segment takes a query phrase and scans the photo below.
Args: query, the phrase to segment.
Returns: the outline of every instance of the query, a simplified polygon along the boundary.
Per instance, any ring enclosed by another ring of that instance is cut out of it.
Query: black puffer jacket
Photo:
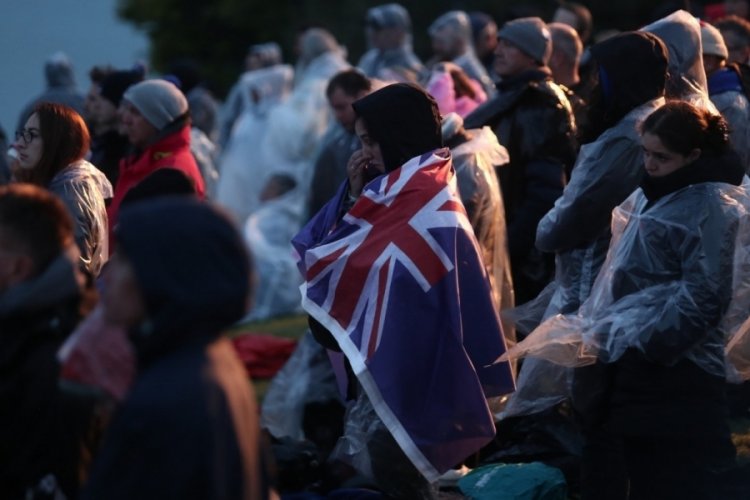
[[[510,154],[510,163],[498,170],[505,209],[508,232],[508,243],[518,304],[534,297],[552,276],[551,255],[545,258],[533,247],[538,222],[562,193],[565,183],[565,171],[574,163],[576,152],[576,129],[571,107],[564,92],[552,81],[548,68],[539,68],[507,79],[498,85],[498,95],[477,109],[465,119],[465,127],[469,129],[490,126]]]

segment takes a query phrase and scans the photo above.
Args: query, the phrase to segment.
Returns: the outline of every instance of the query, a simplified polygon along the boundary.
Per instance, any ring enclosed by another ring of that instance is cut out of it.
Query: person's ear
[[[9,285],[12,286],[20,284],[26,281],[32,277],[34,273],[35,267],[33,259],[31,256],[23,254],[19,254],[14,257],[10,266],[8,276],[7,276]]]
[[[694,148],[688,155],[686,158],[689,164],[695,161],[700,157],[701,153],[701,149],[697,148]]]

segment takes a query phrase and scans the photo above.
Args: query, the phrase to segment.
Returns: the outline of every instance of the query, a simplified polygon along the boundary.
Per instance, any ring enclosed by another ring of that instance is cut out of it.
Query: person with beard
[[[571,106],[562,89],[553,82],[548,64],[552,49],[551,36],[546,25],[540,18],[528,17],[507,22],[498,33],[499,42],[495,52],[495,71],[503,80],[497,85],[498,93],[465,118],[465,126],[469,129],[490,126],[509,153],[511,163],[497,170],[503,197],[508,234],[508,243],[517,304],[522,304],[536,297],[553,277],[554,260],[552,255],[540,252],[534,246],[537,224],[562,193],[565,183],[565,173],[575,161],[576,149],[576,128]]]

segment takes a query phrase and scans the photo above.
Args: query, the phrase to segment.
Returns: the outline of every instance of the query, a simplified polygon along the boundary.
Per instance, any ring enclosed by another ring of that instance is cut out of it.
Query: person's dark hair
[[[108,66],[94,66],[90,69],[88,74],[91,82],[95,84],[99,84],[110,74],[115,71],[111,66],[107,65]]]
[[[18,180],[46,187],[57,173],[72,163],[84,158],[90,147],[90,135],[87,127],[82,117],[72,108],[62,104],[43,102],[34,107],[32,114],[37,114],[39,120],[40,134],[43,144],[42,155],[37,165],[27,170],[20,170],[15,174]]]
[[[580,128],[580,138],[583,145],[598,138],[604,131],[613,126],[635,108],[651,100],[664,96],[667,78],[668,58],[668,50],[663,41],[654,34],[639,31],[622,33],[598,43],[591,48],[592,63],[592,80],[593,86],[587,107],[586,126]],[[638,74],[631,71],[632,66],[639,68]],[[623,60],[629,61],[631,65],[622,65]]]
[[[387,173],[397,169],[413,157],[442,147],[441,118],[437,103],[434,98],[417,85],[409,83],[399,83],[389,85],[358,100],[352,104],[357,118],[362,119],[370,137],[379,144]]]
[[[74,241],[72,220],[62,201],[48,191],[34,185],[18,183],[0,187],[0,232],[16,250],[31,257],[34,265],[34,275],[39,274]]]
[[[721,31],[727,31],[732,33],[743,40],[746,44],[750,44],[750,21],[744,19],[735,15],[729,15],[731,16],[726,16],[719,19],[712,24]]]
[[[329,100],[335,89],[340,89],[348,96],[353,97],[363,92],[370,92],[372,88],[372,84],[369,78],[360,71],[356,69],[348,69],[335,74],[329,81],[326,90],[326,95]]]
[[[579,3],[560,0],[558,2],[559,7],[571,13],[575,16],[577,25],[575,28],[582,42],[585,44],[591,36],[593,28],[593,22],[590,10],[585,6]]]
[[[706,109],[699,108],[685,101],[669,101],[664,105],[648,116],[641,126],[641,133],[655,134],[668,149],[683,156],[687,156],[696,148],[709,153],[723,153],[729,146],[729,133],[727,123],[721,115],[712,113]]]
[[[122,203],[123,207],[133,203],[168,196],[197,196],[196,188],[193,181],[183,172],[174,168],[160,168],[147,176],[139,183],[128,191],[123,198]]]

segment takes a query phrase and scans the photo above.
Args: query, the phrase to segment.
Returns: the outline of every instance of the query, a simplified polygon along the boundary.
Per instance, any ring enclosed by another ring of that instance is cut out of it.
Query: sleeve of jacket
[[[731,298],[732,267],[736,226],[718,203],[702,207],[699,202],[684,207],[694,206],[695,211],[701,213],[700,222],[692,224],[670,223],[661,220],[644,218],[638,222],[638,233],[647,235],[635,241],[635,249],[645,255],[639,259],[628,275],[628,287],[634,290],[601,311],[589,332],[606,332],[606,353],[615,360],[628,348],[636,348],[652,361],[669,366],[684,358],[687,353],[706,340],[714,332]],[[647,287],[638,276],[642,273],[652,275],[659,272],[666,273],[664,282]],[[673,259],[679,263],[678,275],[670,279],[661,258]]]
[[[582,148],[571,178],[562,195],[555,203],[553,208],[542,218],[537,228],[536,245],[539,250],[547,252],[560,252],[585,245],[608,228],[610,223],[612,210],[624,200],[637,187],[642,176],[642,155],[640,146],[628,137],[620,137],[615,140],[602,143],[593,143]]]
[[[534,91],[525,94],[516,113],[513,136],[517,146],[511,148],[511,164],[522,166],[525,179],[525,186],[522,203],[516,207],[513,219],[508,226],[508,235],[510,255],[525,255],[533,248],[537,226],[542,217],[552,208],[556,200],[562,195],[565,184],[565,167],[575,161],[575,129],[570,107],[560,102],[556,96]]]

